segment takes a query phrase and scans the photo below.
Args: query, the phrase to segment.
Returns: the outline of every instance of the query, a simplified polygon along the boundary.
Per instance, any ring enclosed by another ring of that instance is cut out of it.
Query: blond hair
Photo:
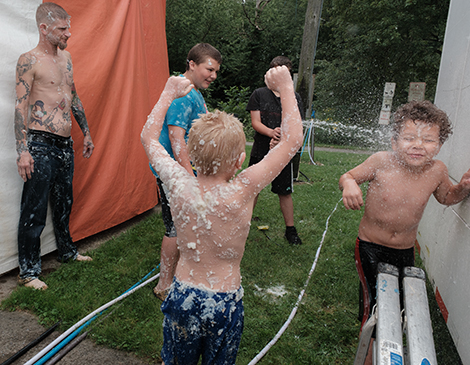
[[[196,167],[196,172],[207,176],[214,175],[220,172],[224,172],[233,167],[245,150],[245,145],[246,141],[242,123],[235,117],[222,111],[216,110],[214,112],[201,115],[200,118],[195,121],[190,130],[188,140],[188,149],[190,157]]]
[[[41,23],[46,23],[44,24],[50,25],[54,23],[57,19],[63,20],[67,20],[71,18],[68,14],[61,6],[51,2],[47,2],[39,5],[36,14],[36,18],[37,26],[39,27]]]

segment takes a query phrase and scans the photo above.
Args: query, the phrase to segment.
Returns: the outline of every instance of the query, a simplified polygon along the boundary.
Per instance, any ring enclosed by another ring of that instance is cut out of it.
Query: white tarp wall
[[[2,53],[0,61],[0,274],[18,266],[17,257],[17,231],[19,215],[19,208],[23,183],[17,172],[14,127],[15,87],[15,75],[16,65],[19,55],[33,48],[37,45],[39,37],[35,19],[36,10],[42,0],[18,0],[12,1],[0,0],[0,48]],[[56,247],[51,221],[49,213],[47,225],[41,237],[42,242],[41,249],[43,254],[53,251]]]
[[[470,364],[470,283],[468,279],[470,266],[470,199],[468,196],[462,203],[446,208],[431,198],[419,227],[418,241],[428,274],[434,285],[437,298],[456,346],[464,364]],[[439,107],[447,112],[454,126],[454,132],[450,139],[444,144],[438,157],[448,166],[450,176],[454,183],[460,181],[461,177],[470,167],[470,21],[470,2],[466,0],[451,0],[435,102]]]

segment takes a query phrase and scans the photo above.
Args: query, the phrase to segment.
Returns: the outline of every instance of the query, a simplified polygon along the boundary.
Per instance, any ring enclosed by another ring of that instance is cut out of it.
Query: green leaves
[[[320,34],[315,73],[317,74],[314,106],[320,117],[330,117],[343,122],[354,124],[375,123],[378,119],[383,90],[385,82],[395,82],[397,86],[394,99],[394,107],[407,101],[409,83],[417,81],[426,82],[426,98],[432,100],[435,92],[440,62],[440,57],[449,3],[448,0],[437,2],[429,0],[326,0],[322,16],[323,22]]]

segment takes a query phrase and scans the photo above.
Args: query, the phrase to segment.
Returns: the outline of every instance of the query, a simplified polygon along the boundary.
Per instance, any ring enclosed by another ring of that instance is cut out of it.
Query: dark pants
[[[69,228],[69,218],[73,201],[72,183],[74,168],[74,157],[71,139],[58,136],[43,132],[37,132],[28,134],[28,143],[29,151],[34,161],[34,171],[31,177],[24,184],[21,204],[18,234],[18,247],[20,274],[20,279],[37,278],[41,272],[40,237],[45,225],[47,215],[48,201],[50,201],[54,230],[57,243],[59,262],[77,258],[77,250],[71,239]]]
[[[163,222],[165,226],[165,236],[170,238],[177,237],[176,227],[174,225],[173,219],[172,217],[170,205],[167,197],[165,191],[163,183],[160,178],[157,178],[157,182],[160,194],[160,198],[162,207],[162,216]]]
[[[407,249],[395,249],[362,240],[357,238],[356,243],[355,256],[356,266],[360,281],[359,320],[364,324],[370,316],[374,305],[376,304],[376,288],[378,272],[378,266],[379,262],[387,263],[396,266],[399,271],[399,280],[400,298],[401,305],[403,308],[402,288],[403,268],[409,266],[414,266],[415,254],[414,247]]]
[[[163,343],[161,356],[166,365],[196,365],[202,356],[201,364],[222,365],[235,364],[244,324],[243,288],[229,292],[216,292],[197,287],[181,282],[174,278],[169,294],[161,306],[161,310],[164,316],[163,325]]]

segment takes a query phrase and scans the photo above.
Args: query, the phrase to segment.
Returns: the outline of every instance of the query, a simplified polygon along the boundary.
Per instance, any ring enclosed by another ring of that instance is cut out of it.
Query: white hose
[[[132,289],[124,293],[118,297],[102,306],[81,320],[74,325],[65,332],[45,348],[23,365],[31,365],[33,364],[47,353],[71,333],[80,326],[87,321],[102,311],[106,309],[116,303],[125,298],[137,290],[158,278],[161,274],[159,273]]]
[[[325,229],[323,233],[321,241],[316,253],[315,259],[312,266],[307,279],[302,290],[299,295],[296,303],[287,320],[281,328],[276,335],[265,347],[248,365],[253,365],[257,363],[268,351],[278,340],[285,331],[297,312],[298,307],[302,299],[310,279],[315,269],[322,246],[328,229],[329,221],[331,217],[336,210],[339,203],[341,202],[342,198],[336,203],[336,206],[327,219]]]
[[[309,127],[307,147],[308,147],[310,161],[313,165],[317,165],[316,164],[314,160],[314,156],[312,156],[311,151],[310,145],[312,134],[312,133],[314,130],[314,119],[312,119],[310,123],[310,127]],[[313,139],[314,137],[314,132],[313,134]]]
[[[320,244],[316,252],[315,258],[304,286],[299,295],[296,303],[287,320],[275,336],[265,347],[248,365],[253,365],[257,363],[278,340],[285,331],[295,316],[311,277],[316,267],[319,256],[328,228],[330,218],[336,210],[339,203],[341,202],[342,198],[337,202],[335,207],[327,219],[325,230],[324,230]],[[23,365],[31,365],[33,364],[47,353],[71,333],[74,331],[84,323],[99,313],[125,298],[147,284],[157,279],[161,275],[159,273],[132,289],[128,291],[111,301],[105,304],[88,315],[74,325]]]

